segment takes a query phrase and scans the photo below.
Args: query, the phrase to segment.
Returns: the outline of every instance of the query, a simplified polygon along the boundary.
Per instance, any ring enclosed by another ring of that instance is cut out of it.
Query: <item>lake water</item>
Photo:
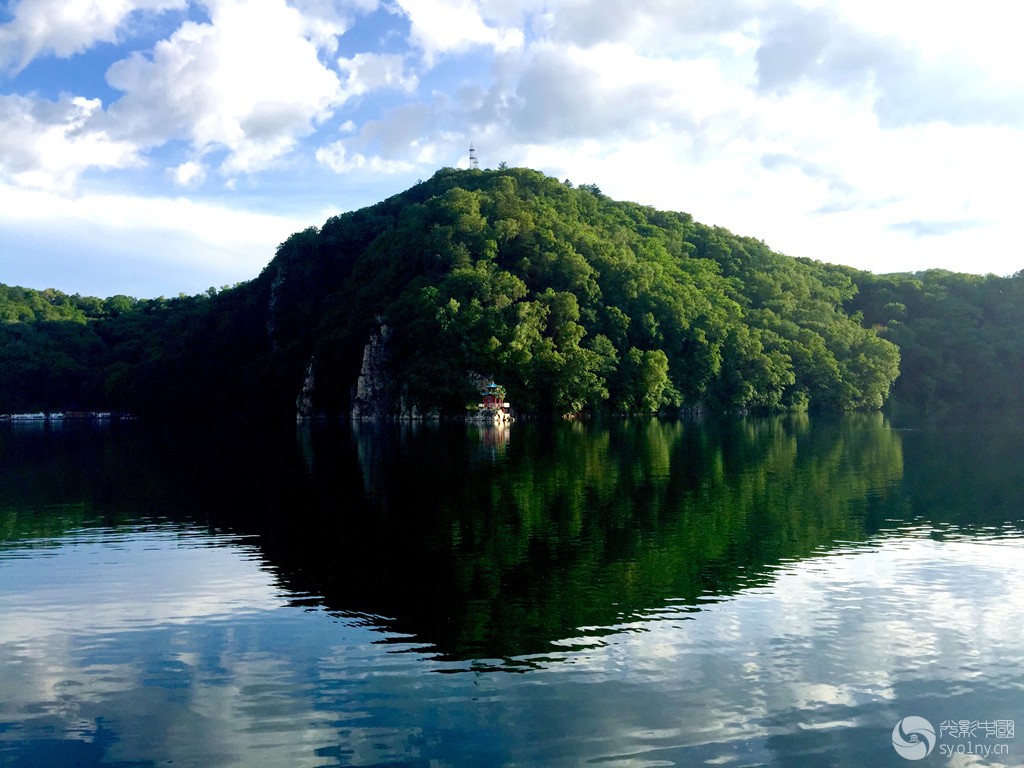
[[[1024,765],[1024,591],[1024,432],[1014,420],[939,426],[894,424],[874,416],[546,424],[522,422],[505,429],[446,425],[309,426],[285,431],[201,427],[169,429],[145,425],[0,425],[0,766],[897,766],[928,750],[922,765]]]

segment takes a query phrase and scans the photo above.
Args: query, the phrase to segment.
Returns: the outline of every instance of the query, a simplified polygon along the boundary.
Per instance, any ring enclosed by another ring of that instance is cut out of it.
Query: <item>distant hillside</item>
[[[105,408],[171,417],[189,413],[291,417],[304,386],[306,405],[319,414],[347,414],[368,340],[382,333],[385,408],[459,413],[477,398],[473,375],[495,377],[518,410],[541,413],[672,411],[697,404],[712,409],[880,408],[899,375],[900,345],[913,372],[898,385],[916,400],[957,394],[919,347],[950,342],[929,314],[923,339],[914,312],[939,313],[953,295],[963,306],[960,330],[977,350],[975,365],[1020,365],[1020,349],[1004,345],[983,353],[985,328],[1024,329],[1018,304],[1006,300],[991,319],[971,301],[988,302],[996,284],[1008,293],[1019,292],[1020,280],[876,276],[774,253],[764,243],[694,222],[689,216],[611,200],[591,185],[576,188],[526,169],[444,171],[377,205],[340,216],[289,237],[259,277],[231,289],[178,299],[96,299],[16,288],[0,289],[0,412],[36,409]],[[921,385],[924,376],[933,376],[936,386]]]
[[[921,410],[938,411],[951,408],[988,409],[1024,408],[1024,271],[1009,277],[969,275],[937,269],[916,274],[876,275],[850,272],[859,292],[848,305],[867,326],[876,328],[881,336],[896,344],[902,352],[901,375],[892,395],[901,405]]]

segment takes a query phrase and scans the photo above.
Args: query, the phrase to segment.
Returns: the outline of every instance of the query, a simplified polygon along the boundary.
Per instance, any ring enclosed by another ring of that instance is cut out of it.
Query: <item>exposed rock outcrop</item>
[[[395,382],[389,369],[389,342],[390,328],[381,324],[379,332],[372,334],[364,347],[360,371],[352,392],[349,416],[353,421],[404,420],[415,421],[440,419],[440,414],[435,410],[423,411],[415,400]],[[317,360],[313,356],[308,364],[302,384],[295,401],[296,416],[299,421],[324,417],[323,408],[318,405],[318,391]],[[483,408],[463,414],[466,420],[484,423],[499,423],[511,421],[511,415],[501,409]],[[472,382],[488,382],[491,378],[470,373],[466,375]]]
[[[387,325],[382,325],[379,333],[372,334],[364,349],[361,369],[355,388],[350,415],[353,420],[368,420],[386,418],[393,418],[399,415],[400,404],[395,391],[395,386],[388,373],[387,368],[388,355],[387,346],[389,331]]]
[[[298,420],[304,420],[319,417],[321,414],[317,410],[314,404],[314,396],[316,389],[315,358],[311,358],[299,393],[296,399],[296,416]]]
[[[364,348],[362,364],[353,394],[350,416],[353,420],[370,420],[393,419],[412,420],[439,419],[437,411],[422,411],[417,403],[405,391],[401,391],[389,372],[389,343],[390,329],[385,325],[381,325],[380,332],[372,335]]]

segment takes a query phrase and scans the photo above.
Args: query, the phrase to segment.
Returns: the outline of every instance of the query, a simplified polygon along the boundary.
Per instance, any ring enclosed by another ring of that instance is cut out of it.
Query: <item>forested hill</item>
[[[0,412],[37,409],[105,408],[160,415],[217,414],[292,416],[305,383],[308,406],[323,414],[347,413],[368,339],[384,330],[382,349],[395,406],[459,413],[477,398],[472,374],[491,377],[504,385],[517,410],[541,413],[670,411],[699,404],[711,409],[872,408],[883,405],[904,362],[896,393],[921,402],[965,395],[961,370],[1001,385],[1020,374],[1022,352],[1021,280],[942,274],[880,277],[774,253],[764,243],[699,224],[689,216],[611,200],[593,186],[576,187],[525,169],[444,171],[377,205],[336,217],[287,239],[260,276],[234,288],[174,299],[89,298],[15,288],[0,288]],[[949,367],[950,343],[970,346],[958,369]]]

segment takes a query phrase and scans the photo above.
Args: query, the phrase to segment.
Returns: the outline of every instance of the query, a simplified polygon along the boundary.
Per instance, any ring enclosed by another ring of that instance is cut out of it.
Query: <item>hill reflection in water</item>
[[[0,763],[106,765],[428,765],[733,762],[770,765],[878,764],[894,759],[889,736],[898,717],[1012,719],[1024,675],[1017,628],[1024,619],[1024,577],[1019,558],[1024,469],[1005,458],[1020,455],[1022,434],[1010,429],[895,430],[878,414],[691,422],[646,420],[574,424],[516,423],[507,433],[453,424],[310,425],[282,432],[220,428],[0,430],[0,728]]]
[[[378,617],[383,627],[416,637],[443,659],[505,658],[543,652],[581,627],[614,626],[676,604],[698,609],[706,600],[764,583],[779,564],[821,553],[837,542],[862,542],[895,518],[914,515],[901,488],[904,467],[901,437],[876,413],[828,419],[797,416],[706,422],[647,419],[593,423],[517,423],[510,428],[455,424],[302,425],[292,439],[280,433],[236,430],[150,430],[139,424],[115,432],[75,431],[5,435],[5,470],[0,481],[8,540],[24,541],[86,524],[170,520],[251,537],[282,585],[302,595],[317,595],[330,610]]]

